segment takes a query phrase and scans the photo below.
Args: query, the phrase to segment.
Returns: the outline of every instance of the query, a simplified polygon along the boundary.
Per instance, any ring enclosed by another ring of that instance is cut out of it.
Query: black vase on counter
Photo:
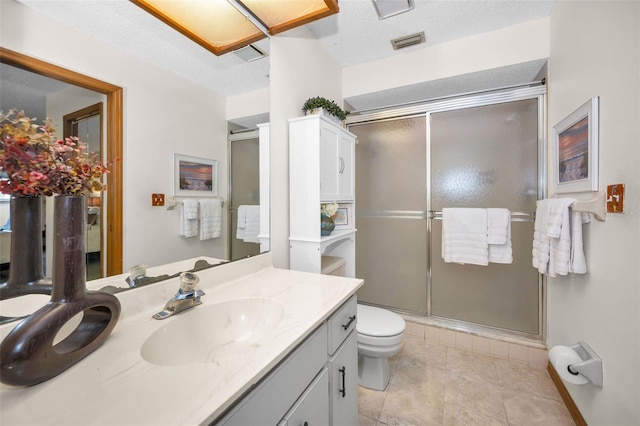
[[[54,204],[53,284],[50,302],[19,323],[5,338],[0,345],[0,381],[5,384],[16,386],[30,386],[47,380],[63,372],[100,347],[110,335],[120,316],[121,308],[119,300],[113,295],[97,291],[86,291],[85,239],[86,201],[83,196],[55,196]],[[78,314],[82,314],[82,318],[76,328],[60,342],[54,342],[59,330]]]
[[[42,197],[12,196],[10,203],[11,233],[9,275],[7,282],[0,285],[0,300],[31,294],[41,294],[50,295],[52,291],[51,281],[44,277],[42,259],[43,255],[42,232]]]

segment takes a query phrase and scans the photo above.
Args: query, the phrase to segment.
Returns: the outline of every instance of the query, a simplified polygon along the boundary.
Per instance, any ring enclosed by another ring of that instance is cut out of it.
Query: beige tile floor
[[[363,426],[400,425],[404,426],[415,425],[542,425],[549,426],[575,424],[544,367],[499,358],[412,336],[407,336],[402,350],[390,360],[391,376],[390,383],[385,391],[374,391],[359,386],[359,424]]]

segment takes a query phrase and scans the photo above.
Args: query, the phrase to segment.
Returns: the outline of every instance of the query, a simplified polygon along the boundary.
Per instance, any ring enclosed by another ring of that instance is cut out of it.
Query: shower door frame
[[[404,107],[392,107],[374,112],[366,112],[351,114],[346,121],[346,126],[421,116],[426,116],[426,168],[427,172],[425,194],[427,202],[427,211],[423,213],[427,216],[427,278],[426,286],[427,308],[426,317],[453,329],[471,332],[480,332],[488,330],[492,333],[521,337],[525,339],[545,341],[546,335],[546,289],[547,281],[544,275],[538,275],[538,333],[534,334],[461,321],[432,315],[432,275],[431,248],[433,211],[431,197],[431,114],[525,100],[537,99],[538,109],[538,147],[537,158],[538,180],[538,189],[537,200],[546,198],[547,145],[546,100],[546,85],[516,88],[453,96]]]

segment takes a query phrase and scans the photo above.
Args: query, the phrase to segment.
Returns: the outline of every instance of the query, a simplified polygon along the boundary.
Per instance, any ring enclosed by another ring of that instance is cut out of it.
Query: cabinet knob
[[[339,391],[342,397],[345,398],[346,396],[346,388],[345,384],[346,370],[346,366],[344,366],[338,370],[341,374],[342,378],[342,389],[339,389]]]
[[[306,420],[303,425],[304,426],[309,426],[309,424]]]

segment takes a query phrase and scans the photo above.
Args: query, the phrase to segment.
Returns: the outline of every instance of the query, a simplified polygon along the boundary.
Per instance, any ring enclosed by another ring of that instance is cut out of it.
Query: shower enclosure
[[[537,199],[544,195],[544,87],[529,88],[442,100],[406,108],[359,116],[351,121],[349,130],[359,136],[356,151],[356,201],[357,205],[356,276],[365,280],[365,284],[357,294],[360,301],[418,315],[441,319],[463,325],[489,327],[536,338],[543,336],[543,281],[531,264],[534,213]],[[442,209],[446,207],[499,207],[511,210],[512,264],[464,265],[444,262],[441,256]]]

